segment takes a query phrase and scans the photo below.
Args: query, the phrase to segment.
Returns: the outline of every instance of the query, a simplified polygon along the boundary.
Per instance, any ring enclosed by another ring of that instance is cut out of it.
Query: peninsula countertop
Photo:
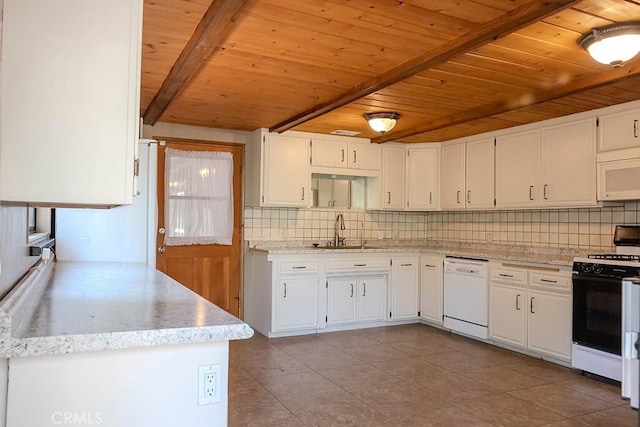
[[[47,266],[37,266],[43,272],[35,272],[44,277],[41,285],[30,283],[28,289],[15,289],[0,302],[0,357],[14,357],[165,345],[243,339],[251,337],[254,332],[248,325],[152,267],[137,263],[85,263],[57,262]],[[43,273],[46,268],[52,269],[50,274]]]

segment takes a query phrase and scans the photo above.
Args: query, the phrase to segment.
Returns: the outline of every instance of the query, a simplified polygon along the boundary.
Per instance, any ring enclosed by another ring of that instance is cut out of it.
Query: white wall
[[[210,343],[175,345],[132,349],[14,358],[9,360],[9,388],[7,410],[7,427],[73,425],[101,425],[107,427],[137,426],[172,427],[181,426],[198,427],[227,426],[228,341]],[[220,364],[222,373],[219,403],[199,406],[198,401],[198,366]],[[59,422],[66,417],[86,422]]]

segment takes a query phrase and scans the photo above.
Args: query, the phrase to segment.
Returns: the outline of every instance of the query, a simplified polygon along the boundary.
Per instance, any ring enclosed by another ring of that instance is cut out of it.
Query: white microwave
[[[636,200],[640,199],[640,151],[636,149],[629,150],[616,150],[615,152],[599,153],[597,167],[597,198],[599,201],[620,200]]]

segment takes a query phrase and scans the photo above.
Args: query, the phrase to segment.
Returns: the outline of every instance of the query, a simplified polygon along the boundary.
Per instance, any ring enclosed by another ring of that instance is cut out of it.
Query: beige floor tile
[[[463,375],[474,380],[484,383],[493,388],[503,391],[510,391],[542,385],[547,383],[545,380],[518,372],[505,366],[493,366],[464,372]]]
[[[386,383],[397,381],[397,378],[390,375],[368,364],[355,365],[332,368],[318,370],[317,373],[321,375],[342,388],[347,391],[364,386],[374,387],[378,387]]]
[[[513,396],[536,404],[568,418],[592,412],[610,408],[612,404],[606,402],[589,396],[574,390],[572,390],[553,384],[548,384],[515,391],[507,393]]]
[[[565,381],[577,378],[581,375],[569,368],[544,361],[539,359],[529,358],[529,360],[520,361],[509,365],[508,367],[521,373],[536,377],[544,380],[548,382],[556,382]]]
[[[240,364],[245,371],[254,378],[259,379],[267,376],[284,374],[309,371],[309,368],[289,355],[288,354],[269,355],[269,357],[256,359],[252,359],[241,362]]]
[[[494,424],[489,423],[478,418],[472,414],[454,407],[443,407],[430,410],[428,415],[420,417],[403,415],[391,417],[391,424],[395,427],[455,427],[459,426],[470,427],[494,427]]]
[[[497,426],[514,427],[530,427],[544,425],[552,422],[564,420],[562,416],[538,406],[506,394],[493,394],[490,395],[454,403],[457,406],[480,419]]]
[[[307,352],[332,350],[336,349],[316,334],[311,336],[307,336],[287,338],[279,338],[274,340],[273,345],[285,352],[292,355],[294,354]]]
[[[310,398],[319,395],[341,393],[342,391],[338,386],[315,372],[303,372],[263,377],[259,381],[260,385],[266,389],[278,399],[281,400],[293,397],[302,398]]]
[[[473,355],[454,350],[446,353],[440,353],[420,356],[420,358],[430,363],[441,367],[451,371],[460,372],[464,372],[480,368],[491,367],[495,365],[494,363],[486,360],[479,360],[473,356]]]
[[[395,343],[390,343],[389,346],[412,356],[420,356],[441,353],[450,352],[454,350],[452,347],[449,347],[439,342],[423,338],[416,340],[399,342]]]
[[[409,416],[419,419],[427,417],[431,411],[437,408],[450,407],[451,405],[438,398],[403,381],[397,381],[397,382],[382,384],[377,387],[364,386],[358,389],[354,389],[351,394],[374,408],[381,413],[390,416]],[[420,401],[420,405],[415,403]]]
[[[621,394],[621,390],[619,386],[606,383],[590,378],[582,376],[577,376],[569,380],[560,381],[557,384],[561,386],[566,387],[607,402],[618,405],[628,405],[628,401],[622,399]]]
[[[424,390],[441,399],[450,402],[457,402],[470,399],[474,399],[483,396],[500,393],[501,392],[485,384],[471,379],[457,373],[450,372],[444,374],[427,377],[419,377],[408,382],[418,388]]]
[[[462,351],[473,356],[479,360],[483,360],[500,366],[530,361],[531,357],[519,353],[494,346],[485,345],[479,348],[475,348],[471,351],[465,350]]]
[[[343,349],[377,344],[379,343],[359,333],[349,332],[344,332],[326,333],[320,335],[324,341],[338,349]]]
[[[272,357],[276,357],[279,355],[285,355],[287,354],[280,349],[274,346],[270,345],[271,346],[262,346],[254,348],[249,348],[241,350],[236,350],[230,351],[230,360],[239,364],[242,364],[242,362],[255,359],[262,359]]]
[[[621,406],[617,406],[609,409],[580,416],[556,423],[549,424],[548,427],[635,427],[638,425],[638,412],[628,407]]]
[[[248,406],[234,406],[230,404],[228,415],[228,427],[271,427],[275,426],[282,427],[299,427],[305,425],[284,406],[276,402],[276,404],[264,404]]]
[[[394,343],[408,341],[417,340],[425,337],[426,335],[423,329],[409,325],[407,326],[400,326],[391,330],[388,328],[381,330],[370,330],[364,335],[367,337],[379,343],[384,344]]]
[[[411,356],[390,346],[382,344],[374,345],[344,349],[344,352],[357,358],[362,361],[367,363],[388,360],[407,358]]]
[[[309,352],[294,354],[293,357],[310,368],[315,370],[319,369],[352,365],[363,363],[358,359],[340,350],[334,349],[333,350],[312,352]]]
[[[375,362],[371,363],[371,365],[390,375],[405,381],[414,380],[422,378],[450,372],[443,368],[429,363],[417,357],[412,357],[412,358],[388,360],[389,361]]]
[[[383,425],[387,423],[384,415],[365,403],[345,392],[332,395],[324,395],[308,399],[306,398],[291,398],[281,402],[307,426],[374,426]]]

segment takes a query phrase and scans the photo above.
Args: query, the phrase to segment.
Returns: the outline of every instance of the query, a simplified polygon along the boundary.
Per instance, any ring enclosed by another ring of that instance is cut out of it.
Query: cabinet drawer
[[[490,273],[491,281],[498,281],[504,283],[524,285],[526,284],[526,277],[527,271],[525,270],[506,268],[492,265],[490,268]]]
[[[279,273],[318,273],[318,261],[283,261],[279,263]]]
[[[552,288],[556,288],[568,290],[571,288],[571,275],[568,273],[549,273],[532,271],[530,278],[530,284],[534,286],[539,286]]]
[[[331,260],[327,261],[327,273],[342,272],[376,271],[385,271],[390,269],[390,259],[353,259],[351,260]]]

